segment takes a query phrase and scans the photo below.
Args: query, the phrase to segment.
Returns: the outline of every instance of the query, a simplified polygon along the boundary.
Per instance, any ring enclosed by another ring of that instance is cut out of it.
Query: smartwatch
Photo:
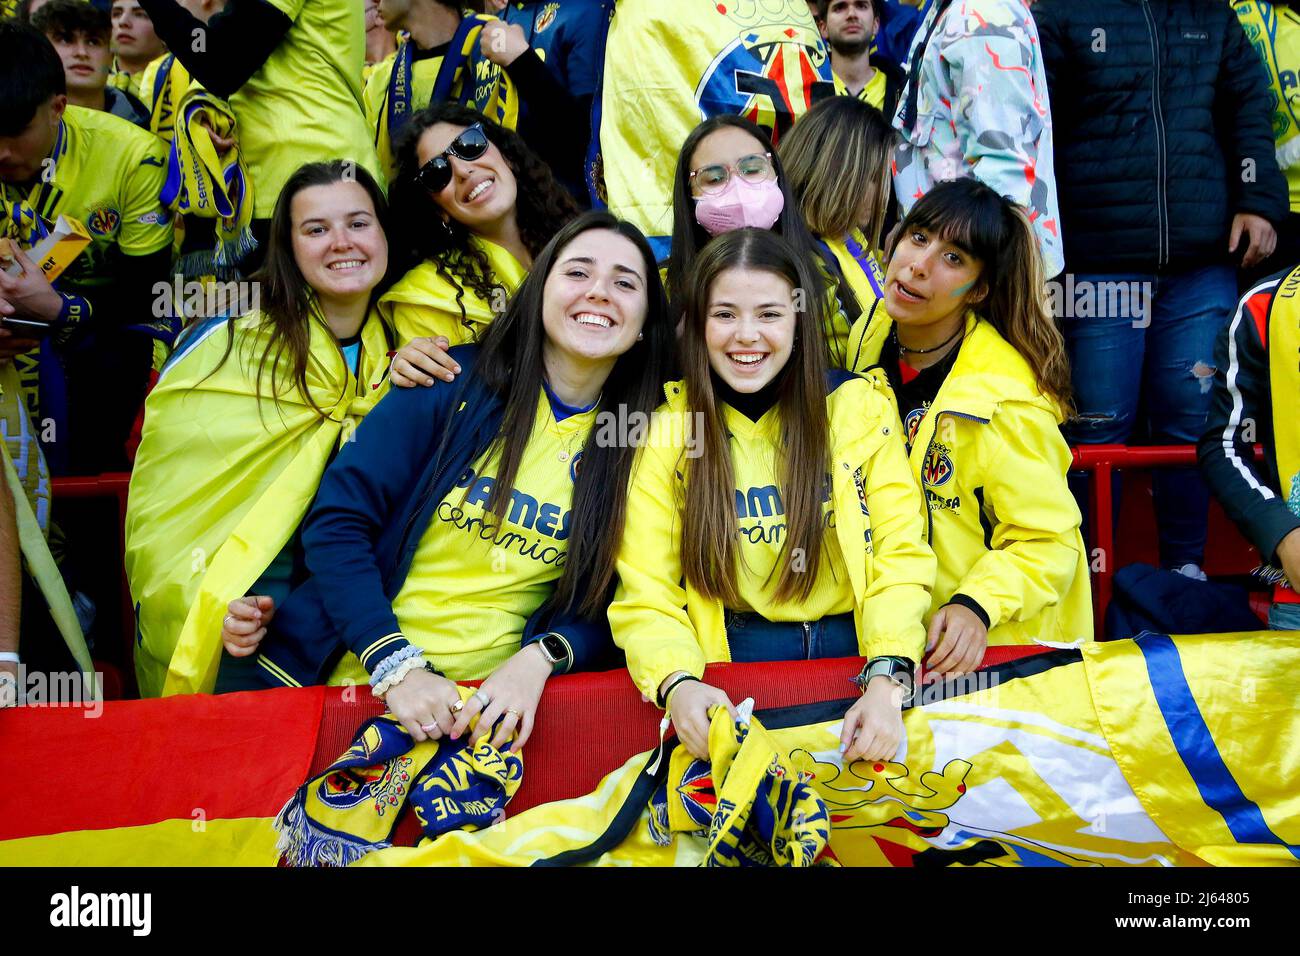
[[[547,633],[536,642],[547,660],[551,665],[552,674],[564,673],[569,670],[572,665],[572,653],[567,641],[559,635],[554,633]]]
[[[910,702],[914,694],[914,670],[912,662],[905,658],[888,656],[870,659],[858,676],[850,679],[864,694],[870,679],[884,675],[904,691],[903,703]]]

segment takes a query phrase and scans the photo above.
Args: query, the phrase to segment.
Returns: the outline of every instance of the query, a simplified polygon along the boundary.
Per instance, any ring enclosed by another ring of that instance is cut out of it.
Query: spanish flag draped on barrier
[[[131,479],[127,519],[125,564],[138,623],[136,666],[142,696],[212,691],[221,654],[220,629],[228,601],[247,593],[293,535],[305,515],[330,457],[384,392],[390,344],[383,323],[373,312],[362,327],[359,375],[353,375],[323,318],[312,320],[306,382],[318,410],[293,386],[273,402],[271,370],[279,361],[278,382],[292,386],[291,369],[282,353],[259,374],[260,358],[269,347],[270,328],[257,310],[233,323],[236,339],[232,347],[224,316],[195,327],[170,360],[147,400],[142,441]],[[228,348],[229,358],[217,367]]]
[[[766,865],[1022,866],[1295,865],[1300,859],[1300,714],[1296,709],[1300,633],[1266,632],[1095,643],[996,665],[966,682],[947,685],[904,714],[905,745],[895,761],[841,765],[837,734],[848,700],[764,710],[744,724],[715,713],[709,761],[696,761],[681,748],[635,755],[583,797],[538,805],[483,830],[448,832],[421,846],[382,849],[362,857],[359,865]],[[275,864],[274,818],[308,780],[328,688],[313,688],[111,704],[96,722],[72,712],[0,712],[0,762],[21,767],[76,746],[79,788],[33,812],[30,796],[16,788],[0,792],[0,863],[72,865]],[[359,823],[323,804],[309,811],[323,826],[378,844],[391,832],[373,808],[395,795],[396,761],[429,753],[384,753],[377,738],[311,778],[318,784],[334,774],[329,796],[367,809]],[[437,793],[460,805],[490,778],[462,762],[456,773],[435,772]],[[563,746],[590,753],[595,747],[573,727],[562,732]],[[490,790],[496,800],[514,788],[513,770]],[[542,719],[562,720],[548,704],[555,687],[541,700]],[[532,753],[528,774],[548,772]],[[603,674],[556,679],[588,682]]]
[[[601,161],[609,209],[658,239],[655,252],[665,254],[672,221],[671,197],[674,166],[684,138],[701,120],[722,114],[739,114],[770,131],[775,143],[818,98],[835,95],[829,57],[804,0],[726,0],[716,3],[699,0],[641,0],[617,4],[609,31],[599,106]]]

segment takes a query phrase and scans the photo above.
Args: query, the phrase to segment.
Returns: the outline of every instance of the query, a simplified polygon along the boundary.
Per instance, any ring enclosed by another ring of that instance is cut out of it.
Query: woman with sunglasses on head
[[[676,310],[684,299],[689,274],[700,251],[715,237],[742,227],[768,228],[784,238],[804,260],[816,264],[816,289],[823,291],[831,305],[826,311],[825,337],[829,343],[841,340],[861,310],[848,287],[837,289],[798,207],[780,157],[759,127],[738,116],[725,114],[704,121],[689,134],[680,152],[674,179],[672,248],[666,264],[665,282],[671,304]]]
[[[862,697],[848,712],[840,739],[845,760],[892,758],[902,737],[901,706],[925,644],[924,617],[936,562],[924,539],[923,499],[909,471],[895,413],[882,380],[826,368],[820,297],[797,295],[815,281],[809,258],[769,231],[747,228],[721,235],[700,253],[687,279],[680,344],[686,380],[670,385],[633,472],[615,598],[608,612],[614,639],[625,650],[631,677],[644,694],[666,706],[684,745],[697,757],[706,758],[710,708],[734,708],[724,692],[701,681],[706,663],[865,656]]]
[[[451,381],[457,365],[447,354],[448,347],[479,341],[492,320],[500,316],[537,255],[556,232],[579,212],[574,202],[544,164],[517,135],[470,109],[444,102],[420,112],[407,122],[396,146],[398,174],[390,194],[394,215],[395,246],[411,268],[380,301],[381,312],[393,325],[404,346],[393,361],[393,382],[401,386],[428,385],[436,378]]]
[[[238,686],[366,680],[417,740],[461,734],[482,708],[475,740],[500,720],[495,746],[517,731],[516,750],[526,742],[545,681],[552,672],[590,667],[611,650],[606,614],[635,447],[631,441],[598,440],[597,415],[626,421],[651,414],[660,394],[674,338],[652,252],[636,228],[605,213],[589,213],[565,227],[543,250],[504,316],[489,327],[481,344],[451,350],[465,371],[452,383],[389,392],[326,474],[304,531],[307,564],[314,576],[275,612],[273,632]],[[255,602],[232,602],[225,644],[232,655],[249,655],[267,633]],[[454,681],[485,679],[479,694],[461,711]]]
[[[789,177],[791,190],[838,286],[848,285],[865,318],[878,308],[883,295],[884,274],[879,264],[879,250],[892,192],[890,168],[895,133],[879,111],[854,97],[838,96],[820,102],[807,112],[781,140],[780,153]],[[849,331],[848,323],[837,323],[829,336],[833,362],[841,367],[845,366]]]
[[[138,622],[136,665],[142,695],[188,692],[211,690],[220,644],[221,618],[230,595],[252,591],[284,597],[301,562],[298,528],[330,458],[383,393],[392,338],[374,307],[388,271],[388,245],[382,221],[387,209],[383,194],[370,174],[347,161],[303,165],[289,178],[275,208],[264,266],[255,276],[261,307],[200,322],[187,328],[146,402],[142,438],[132,475],[126,522],[126,566]]]
[[[940,562],[928,626],[928,673],[938,678],[959,676],[977,668],[988,645],[1090,640],[1093,627],[1088,563],[1080,531],[1080,513],[1066,483],[1072,455],[1058,427],[1071,412],[1070,375],[1062,336],[1047,309],[1041,258],[1031,224],[1022,209],[973,178],[938,185],[915,205],[894,235],[886,276],[884,309],[855,326],[849,345],[854,370],[882,367],[896,394],[913,474],[923,490],[929,509],[929,540]]]

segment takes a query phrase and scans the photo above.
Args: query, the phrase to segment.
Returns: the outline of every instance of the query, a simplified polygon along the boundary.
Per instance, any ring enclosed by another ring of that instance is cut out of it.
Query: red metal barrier
[[[1112,479],[1116,470],[1144,470],[1197,465],[1196,447],[1192,445],[1150,446],[1129,446],[1114,444],[1072,446],[1075,470],[1089,472],[1091,476],[1089,493],[1091,542],[1094,556],[1099,552],[1100,562],[1090,559],[1094,583],[1093,589],[1095,633],[1098,639],[1103,638],[1105,614],[1113,593],[1113,579],[1118,562],[1114,530],[1115,508]],[[1255,447],[1256,458],[1263,453],[1259,445]]]
[[[1161,468],[1196,465],[1195,446],[1152,446],[1088,445],[1073,447],[1073,469],[1090,473],[1090,531],[1094,553],[1100,552],[1101,562],[1092,561],[1094,584],[1093,592],[1096,635],[1102,638],[1105,613],[1112,595],[1116,556],[1112,478],[1116,470],[1152,470]],[[54,478],[53,490],[55,498],[116,498],[119,515],[119,554],[125,551],[125,518],[130,475],[124,473],[85,477]],[[123,567],[121,616],[123,663],[128,695],[135,692],[133,661],[135,622],[129,589]]]
[[[52,491],[54,499],[116,499],[118,513],[118,553],[120,557],[120,625],[121,629],[120,646],[122,657],[121,677],[123,696],[134,697],[137,692],[133,663],[135,626],[134,610],[124,566],[125,542],[125,521],[130,473],[107,473],[96,476],[65,477],[52,479]]]

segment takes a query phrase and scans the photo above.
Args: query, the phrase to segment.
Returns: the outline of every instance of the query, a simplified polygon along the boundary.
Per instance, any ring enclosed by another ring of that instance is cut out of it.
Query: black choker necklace
[[[932,353],[941,349],[948,345],[964,331],[964,325],[958,327],[950,337],[943,342],[935,346],[928,348],[913,348],[902,345],[897,333],[897,325],[895,325],[892,331],[895,344],[900,351],[913,354],[923,354]]]

